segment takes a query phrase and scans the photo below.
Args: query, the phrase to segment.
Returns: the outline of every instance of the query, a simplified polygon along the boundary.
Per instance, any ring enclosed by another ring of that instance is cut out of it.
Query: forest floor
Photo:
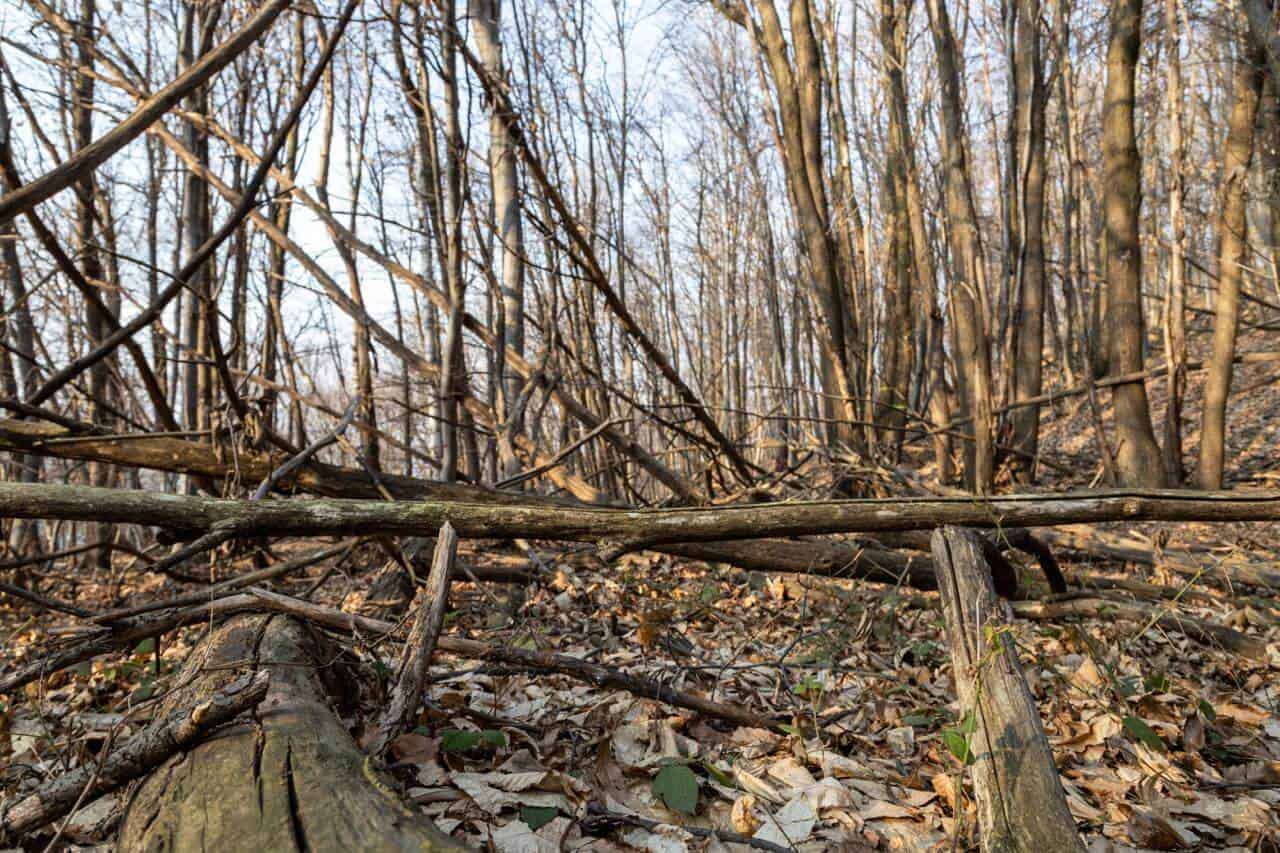
[[[538,549],[546,568],[522,596],[511,585],[456,583],[445,631],[494,643],[575,655],[790,720],[783,731],[745,729],[552,674],[484,666],[438,654],[420,726],[392,743],[393,770],[408,797],[445,829],[479,847],[501,851],[614,850],[748,850],[686,833],[681,826],[733,831],[804,851],[965,849],[974,843],[973,806],[937,596],[866,582],[788,575],[769,576],[645,553],[604,565],[592,551]],[[1155,553],[1154,566],[1136,565],[1066,552],[1058,555],[1069,579],[1139,579],[1171,590],[1165,600],[1142,599],[1153,617],[1141,623],[1113,617],[1014,621],[1014,637],[1062,775],[1070,808],[1092,850],[1277,849],[1280,841],[1280,604],[1276,591],[1224,587],[1219,569],[1243,560],[1280,565],[1280,530],[1254,525],[1110,525],[1107,532]],[[138,730],[202,633],[194,626],[125,655],[101,657],[0,702],[0,797],[93,758],[106,740]],[[1229,417],[1235,484],[1276,486],[1280,468],[1274,449],[1280,428],[1280,364],[1241,367]],[[57,564],[39,574],[43,590],[91,609],[172,596],[174,584],[121,557],[109,575]],[[1074,400],[1045,421],[1046,488],[1080,487],[1094,482],[1099,462],[1089,408]],[[377,609],[366,593],[385,559],[374,546],[361,546],[340,565],[320,564],[275,585],[300,596],[328,577],[313,599],[354,611]],[[0,599],[1,674],[39,655],[74,618],[32,610]],[[1251,660],[1155,625],[1165,611],[1235,628],[1268,644],[1267,661]],[[371,712],[384,700],[379,676],[394,667],[398,648],[388,643],[356,650],[369,665],[361,705]],[[581,821],[589,802],[615,813],[639,815],[661,825],[613,827],[593,837]],[[114,802],[108,797],[73,820],[63,841],[90,841]],[[469,542],[461,560],[476,565],[512,559],[511,547]],[[1175,551],[1204,567],[1198,578],[1164,570],[1161,555]],[[279,559],[309,552],[319,543],[283,542],[272,546]],[[1157,422],[1162,415],[1162,382],[1153,382]],[[347,720],[357,739],[369,714]],[[235,571],[225,557],[218,575]],[[1196,374],[1188,398],[1199,399]]]

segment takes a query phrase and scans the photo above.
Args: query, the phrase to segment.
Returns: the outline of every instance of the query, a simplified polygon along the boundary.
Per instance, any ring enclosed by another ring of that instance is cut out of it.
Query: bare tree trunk
[[[1183,138],[1183,98],[1180,31],[1182,23],[1181,0],[1166,0],[1165,13],[1166,60],[1168,64],[1166,90],[1171,157],[1169,178],[1170,246],[1169,280],[1164,305],[1164,340],[1168,390],[1164,428],[1163,460],[1169,485],[1179,485],[1183,482],[1182,403],[1186,385],[1187,340],[1185,311],[1186,277],[1185,271],[1186,233],[1184,204],[1185,170],[1185,148]]]
[[[952,258],[949,297],[952,319],[952,343],[956,361],[956,379],[963,412],[973,419],[974,440],[966,443],[966,485],[980,494],[990,490],[994,475],[990,351],[985,321],[987,302],[980,233],[969,173],[962,102],[960,56],[944,0],[928,0],[935,50],[938,57],[943,120],[941,126],[947,214]]]
[[[28,397],[39,386],[40,374],[36,357],[36,331],[17,247],[18,233],[16,226],[11,222],[0,225],[0,266],[4,274],[3,293],[7,298],[5,326],[6,361],[11,347],[13,355],[13,387],[5,392],[20,399]],[[25,520],[15,520],[9,532],[8,545],[15,554],[23,556],[35,550],[39,543],[39,525]],[[18,453],[13,456],[13,468],[17,482],[38,482],[43,465],[41,456]],[[0,151],[11,152],[11,127],[3,90],[0,86]]]
[[[523,356],[525,348],[524,297],[524,241],[517,169],[517,154],[511,142],[507,121],[495,112],[490,119],[489,165],[491,174],[494,213],[501,250],[502,341],[496,352],[501,356],[508,347]],[[471,0],[471,13],[478,52],[491,78],[506,85],[501,32],[501,0]],[[503,405],[497,409],[502,419],[510,419],[523,383],[515,372],[503,370],[503,375],[496,378],[503,387]],[[519,473],[519,462],[512,457],[504,461],[504,476],[509,477]],[[522,417],[507,424],[507,430],[518,431],[522,429]],[[505,358],[499,358],[498,363],[505,365]],[[490,104],[490,110],[497,110],[496,105]]]
[[[1202,488],[1221,489],[1223,481],[1226,405],[1232,381],[1232,368],[1240,309],[1240,295],[1247,244],[1247,203],[1248,175],[1252,159],[1254,128],[1262,86],[1264,57],[1260,49],[1247,49],[1237,58],[1233,78],[1233,98],[1223,156],[1223,174],[1218,231],[1218,291],[1216,299],[1212,354],[1205,386],[1198,478]]]
[[[1012,330],[1015,340],[1011,376],[1010,402],[1039,396],[1042,389],[1042,376],[1046,282],[1043,236],[1045,197],[1045,92],[1039,29],[1040,0],[1017,0],[1013,7],[1017,18],[1015,25],[1015,69],[1017,158],[1007,168],[1018,176],[1013,185],[1018,193],[1017,254],[1013,264],[1016,297]],[[1039,406],[1020,407],[1011,418],[1012,432],[1010,443],[1015,452],[1010,462],[1016,482],[1025,483],[1035,480],[1034,463],[1038,447]]]
[[[96,0],[80,0],[78,18],[76,22],[76,71],[73,82],[72,117],[74,144],[78,151],[92,142],[95,87]],[[90,173],[76,183],[76,239],[81,254],[84,278],[95,286],[101,287],[104,273],[96,244],[95,183]],[[107,424],[112,418],[105,412],[108,405],[110,368],[106,361],[93,366],[89,373],[89,388],[91,419],[95,424]],[[88,304],[86,308],[86,331],[90,348],[97,346],[107,334],[104,318],[94,305]],[[89,481],[94,486],[109,485],[111,469],[101,464],[89,466]],[[111,541],[113,530],[109,525],[99,524],[94,527],[94,537],[99,542]],[[99,567],[105,568],[109,566],[110,550],[104,548],[94,552]]]
[[[907,184],[905,92],[904,80],[909,9],[908,0],[881,0],[879,33],[882,50],[881,77],[889,107],[883,182],[886,217],[888,221],[883,370],[876,419],[883,426],[878,441],[896,448],[901,444],[910,398],[910,382],[913,371],[912,281],[914,265]]]
[[[795,60],[793,65],[774,0],[754,0],[760,23],[755,25],[743,0],[721,7],[728,18],[749,28],[771,74],[778,113],[787,184],[800,233],[800,239],[810,270],[810,288],[822,316],[821,344],[830,357],[822,359],[823,415],[829,419],[828,440],[855,445],[852,423],[840,423],[839,418],[853,422],[852,354],[846,321],[845,292],[841,284],[835,247],[832,239],[822,156],[822,92],[819,48],[812,25],[811,0],[790,0],[790,24]]]
[[[1106,317],[1111,373],[1132,373],[1143,369],[1145,332],[1141,300],[1141,249],[1139,239],[1141,196],[1140,164],[1135,132],[1136,69],[1139,56],[1142,19],[1142,0],[1111,0],[1107,74],[1102,126],[1105,187],[1106,256],[1108,296]],[[1137,381],[1115,386],[1113,396],[1118,443],[1116,458],[1117,473],[1122,484],[1161,487],[1165,482],[1160,450],[1155,440],[1144,382]]]
[[[216,312],[209,310],[212,293],[211,262],[205,264],[191,278],[186,296],[186,314],[184,324],[183,408],[186,428],[192,430],[204,429],[208,415],[204,397],[209,385],[209,371],[203,360],[207,353],[205,344],[208,323],[217,321]],[[194,253],[209,238],[211,226],[207,183],[193,170],[187,170],[181,223],[187,252]],[[182,43],[180,47],[181,63],[189,68],[206,52],[221,8],[219,4],[209,5],[191,0],[184,2]],[[184,130],[184,141],[206,169],[209,164],[209,143],[207,134],[196,121],[187,121]],[[208,110],[208,88],[200,85],[185,101],[185,109],[203,116]]]

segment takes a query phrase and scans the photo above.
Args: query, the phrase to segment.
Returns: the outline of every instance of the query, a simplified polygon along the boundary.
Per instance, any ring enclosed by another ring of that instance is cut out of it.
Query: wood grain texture
[[[973,726],[969,747],[974,757],[972,770],[983,851],[1046,853],[1053,851],[1083,851],[1040,720],[1039,712],[1022,674],[1014,643],[992,584],[978,533],[961,528],[947,527],[934,531],[932,544],[955,681],[963,717],[972,714]]]
[[[158,769],[134,792],[122,823],[117,849],[133,851],[310,851],[318,853],[358,850],[403,851],[451,851],[468,849],[437,830],[431,822],[402,803],[384,780],[376,775],[334,714],[327,698],[333,691],[333,668],[318,665],[332,659],[312,632],[295,620],[280,616],[248,616],[233,620],[214,633],[191,657],[180,681],[190,683],[166,700],[166,705],[187,701],[234,677],[246,666],[261,666],[272,674],[267,697],[258,708],[254,724],[236,726]]]

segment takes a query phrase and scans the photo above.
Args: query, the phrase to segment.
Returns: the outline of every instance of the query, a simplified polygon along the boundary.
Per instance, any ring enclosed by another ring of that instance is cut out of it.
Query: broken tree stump
[[[308,851],[320,853],[356,850],[454,851],[468,848],[440,832],[429,820],[404,804],[363,755],[335,715],[328,698],[338,692],[334,654],[315,632],[291,617],[273,616],[240,616],[217,630],[193,653],[164,708],[179,707],[233,679],[245,668],[264,668],[271,674],[268,694],[256,710],[253,723],[231,727],[153,772],[132,794],[121,827],[116,849],[134,851]]]
[[[983,538],[965,528],[944,527],[933,532],[932,547],[958,697],[966,730],[972,729],[969,743],[982,849],[988,853],[1019,851],[1034,853],[1084,850],[1068,807],[1051,750],[1040,722],[1039,712],[1025,680],[983,554]]]

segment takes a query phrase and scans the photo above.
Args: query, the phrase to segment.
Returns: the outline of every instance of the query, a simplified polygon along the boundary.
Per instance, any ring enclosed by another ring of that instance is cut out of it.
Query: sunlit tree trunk
[[[1141,200],[1141,171],[1135,131],[1136,68],[1139,56],[1142,21],[1142,0],[1112,0],[1102,130],[1108,300],[1105,317],[1110,367],[1112,374],[1138,373],[1143,369],[1144,323],[1141,299],[1141,248],[1139,243]],[[1158,487],[1166,484],[1161,457],[1154,435],[1144,382],[1140,379],[1114,386],[1112,391],[1117,435],[1116,468],[1122,484]]]
[[[1017,176],[1011,184],[1017,194],[1016,210],[1020,221],[1014,230],[1016,258],[1011,258],[1015,293],[1012,332],[1014,339],[1010,401],[1015,402],[1039,396],[1042,390],[1045,302],[1047,295],[1043,235],[1045,200],[1045,95],[1039,27],[1040,0],[1017,0],[1015,4],[1015,80],[1017,157],[1006,167]],[[1028,483],[1034,479],[1034,463],[1038,448],[1040,406],[1030,405],[1017,408],[1010,415],[1013,476],[1017,482]]]
[[[1252,160],[1254,128],[1262,86],[1264,57],[1260,50],[1248,49],[1237,58],[1233,76],[1232,104],[1223,154],[1223,169],[1218,234],[1218,290],[1214,306],[1215,312],[1212,353],[1206,378],[1198,472],[1199,485],[1204,489],[1221,489],[1223,482],[1226,405],[1231,386],[1243,275],[1243,265],[1247,251],[1247,196],[1249,168]]]
[[[1164,306],[1164,340],[1167,375],[1167,398],[1164,432],[1163,457],[1166,476],[1170,485],[1179,485],[1183,482],[1182,403],[1186,385],[1186,368],[1187,350],[1185,308],[1186,283],[1185,254],[1187,250],[1184,204],[1185,170],[1185,148],[1183,138],[1183,93],[1181,66],[1181,5],[1179,0],[1166,0],[1165,15],[1166,61],[1167,65],[1166,86],[1170,156],[1168,196],[1170,234],[1168,284]]]

